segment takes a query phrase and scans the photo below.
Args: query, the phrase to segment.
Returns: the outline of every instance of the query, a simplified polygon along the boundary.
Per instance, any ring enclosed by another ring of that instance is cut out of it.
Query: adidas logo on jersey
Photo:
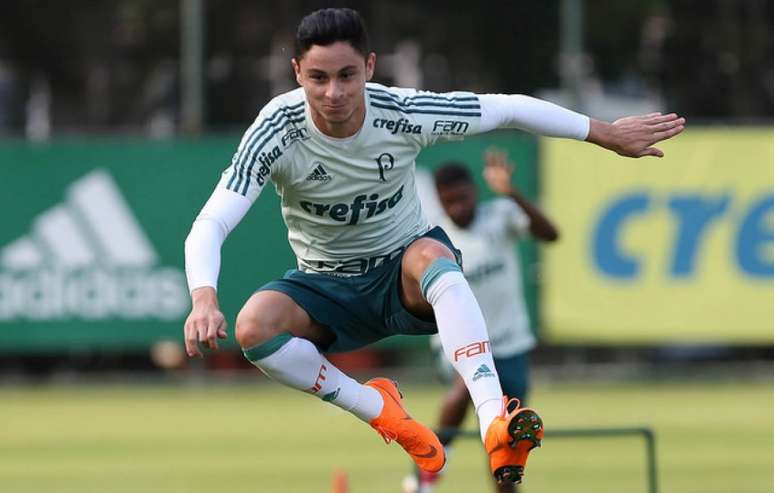
[[[314,163],[312,163],[317,165],[311,173],[306,177],[306,181],[318,181],[326,183],[332,180],[332,176],[327,173],[323,166],[321,162],[317,161]]]
[[[150,319],[173,320],[185,316],[189,306],[185,277],[181,269],[161,266],[157,254],[109,173],[103,170],[95,170],[70,184],[65,200],[40,213],[33,221],[31,231],[0,249],[0,321],[21,320],[48,321],[78,318],[93,321],[119,317],[125,320],[145,320]]]

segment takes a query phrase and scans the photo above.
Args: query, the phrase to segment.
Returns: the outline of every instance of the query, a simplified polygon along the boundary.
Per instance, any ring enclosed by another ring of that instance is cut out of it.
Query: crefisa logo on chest
[[[387,197],[382,198],[378,193],[364,194],[357,195],[350,204],[344,203],[325,204],[302,200],[299,204],[304,211],[310,214],[322,217],[329,217],[335,221],[353,225],[357,224],[362,217],[369,218],[380,215],[386,211],[395,207],[403,197],[403,192],[404,188],[402,185],[395,193]]]

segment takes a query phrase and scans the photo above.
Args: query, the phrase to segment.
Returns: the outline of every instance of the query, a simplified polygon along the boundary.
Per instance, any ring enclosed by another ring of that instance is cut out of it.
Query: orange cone
[[[332,493],[349,493],[349,490],[347,476],[345,472],[341,470],[338,470],[334,472],[332,488]]]

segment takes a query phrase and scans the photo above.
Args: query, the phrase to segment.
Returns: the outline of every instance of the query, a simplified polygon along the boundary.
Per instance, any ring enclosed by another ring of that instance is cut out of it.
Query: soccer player
[[[531,330],[521,286],[520,264],[515,251],[519,238],[529,235],[540,241],[551,242],[558,240],[558,231],[548,218],[538,208],[522,195],[512,183],[513,166],[503,152],[492,150],[485,154],[484,178],[490,188],[499,198],[477,204],[477,190],[470,172],[462,163],[447,162],[434,172],[434,190],[419,191],[421,196],[434,192],[443,211],[436,220],[452,241],[463,253],[465,270],[464,274],[481,308],[488,330],[495,367],[505,395],[519,399],[522,405],[526,402],[528,386],[528,352],[534,347],[536,342]],[[439,418],[440,440],[447,450],[454,437],[451,431],[460,427],[468,410],[470,399],[465,382],[457,376],[443,402]],[[430,493],[441,475],[434,473],[420,473],[418,493]],[[512,484],[503,483],[495,486],[498,493],[511,493],[516,490]],[[442,374],[453,374],[446,360],[441,359]],[[487,369],[481,368],[478,374],[485,375]],[[423,197],[423,203],[433,197]],[[438,343],[434,335],[433,346]]]
[[[270,180],[281,198],[281,209],[298,267],[257,290],[246,302],[237,316],[235,335],[247,359],[277,382],[315,395],[368,423],[388,442],[396,440],[423,471],[437,472],[445,462],[444,450],[433,431],[408,416],[395,383],[383,377],[360,384],[332,365],[321,352],[349,351],[394,334],[440,334],[445,353],[465,381],[476,409],[492,472],[499,481],[520,481],[527,454],[542,436],[542,425],[535,411],[504,406],[498,378],[473,378],[481,364],[495,372],[484,319],[459,265],[459,253],[440,228],[431,228],[421,211],[414,184],[414,159],[423,146],[501,127],[517,127],[540,134],[586,140],[629,156],[662,155],[652,144],[681,132],[685,121],[672,114],[625,118],[610,125],[526,96],[482,95],[460,92],[437,94],[370,84],[377,56],[369,50],[366,30],[359,14],[351,9],[323,9],[307,15],[297,27],[295,56],[291,61],[300,88],[273,98],[245,133],[232,160],[193,225],[185,244],[186,268],[193,307],[184,327],[188,355],[201,356],[200,342],[215,350],[218,338],[226,338],[226,324],[216,294],[221,245]]]

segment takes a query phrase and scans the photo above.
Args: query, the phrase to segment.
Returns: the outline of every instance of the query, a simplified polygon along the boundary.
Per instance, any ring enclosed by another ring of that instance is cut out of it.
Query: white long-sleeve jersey
[[[282,217],[288,229],[288,238],[301,270],[356,275],[366,272],[431,227],[422,211],[414,182],[415,158],[423,148],[439,141],[456,139],[495,128],[520,128],[537,134],[584,139],[589,129],[589,118],[546,102],[520,95],[478,95],[466,92],[434,93],[367,83],[365,93],[366,114],[363,126],[355,136],[337,140],[323,134],[315,127],[302,87],[278,96],[268,103],[245,133],[230,165],[225,169],[215,191],[197,218],[186,242],[186,270],[190,290],[204,286],[216,287],[220,261],[220,247],[226,236],[238,223],[270,180],[281,198]]]

